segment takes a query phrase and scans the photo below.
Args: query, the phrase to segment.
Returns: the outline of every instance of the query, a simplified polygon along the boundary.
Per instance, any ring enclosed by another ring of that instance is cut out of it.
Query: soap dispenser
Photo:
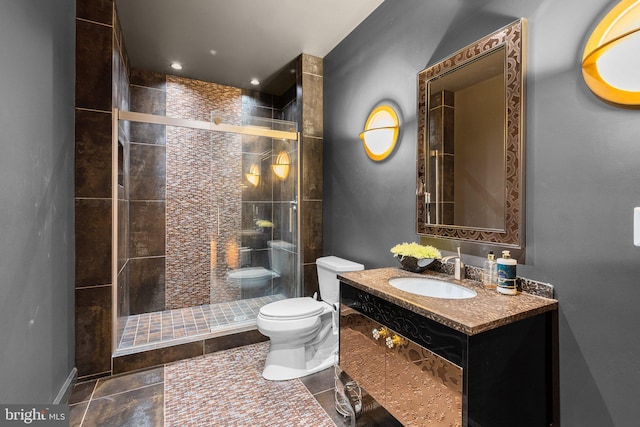
[[[493,251],[489,251],[487,258],[484,262],[483,267],[483,272],[482,281],[485,288],[491,289],[495,289],[497,285],[497,266],[494,255]]]
[[[517,261],[511,258],[508,250],[502,251],[502,257],[497,260],[497,285],[496,289],[499,293],[507,295],[517,295],[516,276]]]

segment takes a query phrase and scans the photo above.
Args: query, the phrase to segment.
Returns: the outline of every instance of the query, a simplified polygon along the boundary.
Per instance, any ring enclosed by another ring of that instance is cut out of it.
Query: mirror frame
[[[526,19],[522,18],[473,43],[441,61],[425,69],[418,74],[418,130],[417,153],[416,220],[418,234],[427,237],[483,244],[486,249],[499,248],[522,249],[522,253],[515,255],[524,259],[524,200],[524,155],[525,79]],[[450,72],[498,49],[504,46],[506,51],[505,78],[505,229],[500,230],[451,225],[426,224],[425,184],[427,179],[426,159],[428,139],[428,82]]]

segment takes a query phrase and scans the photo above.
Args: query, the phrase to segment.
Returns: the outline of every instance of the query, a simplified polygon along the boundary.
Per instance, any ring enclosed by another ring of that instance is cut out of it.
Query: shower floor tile
[[[243,300],[149,313],[128,316],[122,336],[118,346],[118,351],[128,350],[141,346],[147,346],[184,339],[214,332],[217,330],[255,322],[258,312],[263,305],[286,298],[281,294],[273,295]]]

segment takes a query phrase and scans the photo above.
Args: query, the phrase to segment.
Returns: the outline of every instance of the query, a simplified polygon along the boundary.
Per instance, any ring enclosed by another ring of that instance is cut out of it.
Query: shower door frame
[[[276,139],[284,139],[297,141],[296,155],[297,159],[296,178],[296,188],[295,192],[298,205],[296,220],[296,242],[297,258],[296,267],[297,285],[301,291],[303,284],[303,265],[300,251],[302,239],[301,228],[302,224],[301,195],[301,142],[300,133],[295,128],[288,131],[275,130],[253,126],[241,126],[226,124],[217,119],[212,122],[188,119],[182,119],[137,112],[126,111],[114,108],[112,116],[112,231],[112,246],[111,250],[112,260],[111,266],[112,286],[112,355],[116,353],[118,346],[118,256],[118,158],[119,132],[119,120],[204,130],[215,132],[266,137]]]

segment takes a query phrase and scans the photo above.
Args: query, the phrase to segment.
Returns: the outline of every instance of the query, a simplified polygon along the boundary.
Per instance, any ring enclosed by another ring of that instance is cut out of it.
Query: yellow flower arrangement
[[[421,245],[414,242],[408,243],[404,243],[395,245],[390,251],[392,253],[397,257],[413,257],[419,259],[439,259],[442,257],[440,251],[436,248],[432,246],[428,245]]]
[[[274,224],[270,221],[262,219],[255,221],[256,226],[261,227],[273,227]]]

